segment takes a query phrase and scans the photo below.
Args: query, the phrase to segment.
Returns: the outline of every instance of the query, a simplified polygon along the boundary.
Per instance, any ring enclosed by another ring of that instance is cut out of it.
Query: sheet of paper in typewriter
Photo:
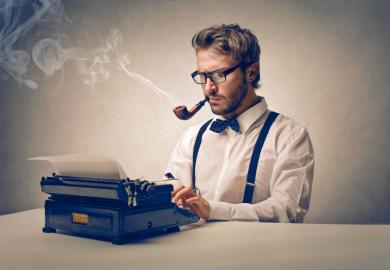
[[[39,156],[28,158],[28,160],[37,160],[50,162],[52,164],[54,172],[59,175],[66,176],[87,177],[107,179],[122,179],[127,178],[127,175],[120,163],[111,157],[97,154],[84,153],[86,154],[72,154],[53,156]]]

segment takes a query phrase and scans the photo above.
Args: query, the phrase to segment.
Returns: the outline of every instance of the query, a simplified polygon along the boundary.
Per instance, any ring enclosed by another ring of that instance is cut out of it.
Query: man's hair
[[[199,31],[192,37],[192,45],[196,52],[201,49],[207,49],[211,48],[222,54],[229,55],[238,63],[242,63],[246,67],[253,63],[259,62],[261,50],[256,36],[248,29],[242,28],[237,24],[223,24],[212,26]],[[260,72],[259,69],[256,79],[251,83],[254,88],[259,88]]]

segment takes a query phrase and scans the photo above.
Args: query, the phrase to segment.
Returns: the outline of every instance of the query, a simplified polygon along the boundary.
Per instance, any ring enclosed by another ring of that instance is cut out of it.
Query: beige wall
[[[50,155],[80,152],[93,152],[109,154],[120,160],[132,178],[161,179],[171,150],[180,135],[187,127],[211,118],[208,107],[188,122],[177,120],[171,112],[173,105],[167,99],[159,97],[145,84],[127,75],[112,63],[106,65],[110,77],[99,82],[92,88],[84,83],[76,57],[98,54],[97,48],[103,48],[112,28],[118,29],[123,37],[122,52],[128,52],[129,68],[145,77],[187,106],[191,106],[202,98],[201,90],[193,83],[189,74],[195,69],[194,54],[190,45],[190,39],[195,31],[215,23],[238,23],[251,29],[259,38],[262,47],[261,62],[262,86],[258,93],[266,97],[270,108],[293,118],[307,127],[312,138],[316,155],[316,166],[311,208],[306,221],[325,223],[390,223],[389,145],[386,139],[390,131],[389,112],[389,78],[390,34],[389,25],[390,3],[385,1],[64,1],[66,17],[56,30],[39,24],[23,37],[24,43],[15,45],[31,49],[37,41],[54,32],[56,39],[61,33],[64,48],[77,47],[86,49],[89,53],[73,54],[61,69],[50,76],[44,76],[35,66],[34,75],[40,88],[33,90],[19,84],[13,79],[0,80],[0,144],[1,148],[0,159],[0,213],[8,213],[42,206],[45,195],[40,192],[39,179],[50,172],[50,167],[44,164],[26,162],[27,157],[37,155]]]

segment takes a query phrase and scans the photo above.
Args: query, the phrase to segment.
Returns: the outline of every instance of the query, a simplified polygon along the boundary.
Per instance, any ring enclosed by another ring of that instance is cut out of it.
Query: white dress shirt
[[[216,133],[208,129],[204,132],[196,164],[196,186],[199,190],[202,197],[210,202],[210,220],[234,220],[257,221],[290,222],[302,222],[309,206],[314,166],[314,154],[309,135],[306,129],[291,119],[283,115],[278,116],[270,129],[261,152],[256,175],[252,204],[242,203],[250,161],[255,143],[269,113],[265,99],[263,97],[261,102],[253,106],[241,114],[237,118],[240,125],[240,132],[235,132],[229,126],[221,133]],[[183,135],[172,152],[166,171],[171,173],[179,180],[182,185],[190,187],[192,183],[192,156],[196,137],[202,124],[189,128]]]

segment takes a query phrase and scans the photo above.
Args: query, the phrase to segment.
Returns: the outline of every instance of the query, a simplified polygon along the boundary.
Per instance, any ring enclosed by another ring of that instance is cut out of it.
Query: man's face
[[[247,81],[240,67],[235,70],[226,76],[226,81],[221,83],[215,83],[207,77],[207,83],[202,85],[204,95],[208,97],[210,106],[213,113],[217,115],[222,115],[224,116],[233,114],[241,104],[248,92],[248,86]],[[237,64],[230,55],[223,55],[212,49],[200,49],[197,53],[197,70],[200,72],[205,72],[224,71],[232,67]]]

